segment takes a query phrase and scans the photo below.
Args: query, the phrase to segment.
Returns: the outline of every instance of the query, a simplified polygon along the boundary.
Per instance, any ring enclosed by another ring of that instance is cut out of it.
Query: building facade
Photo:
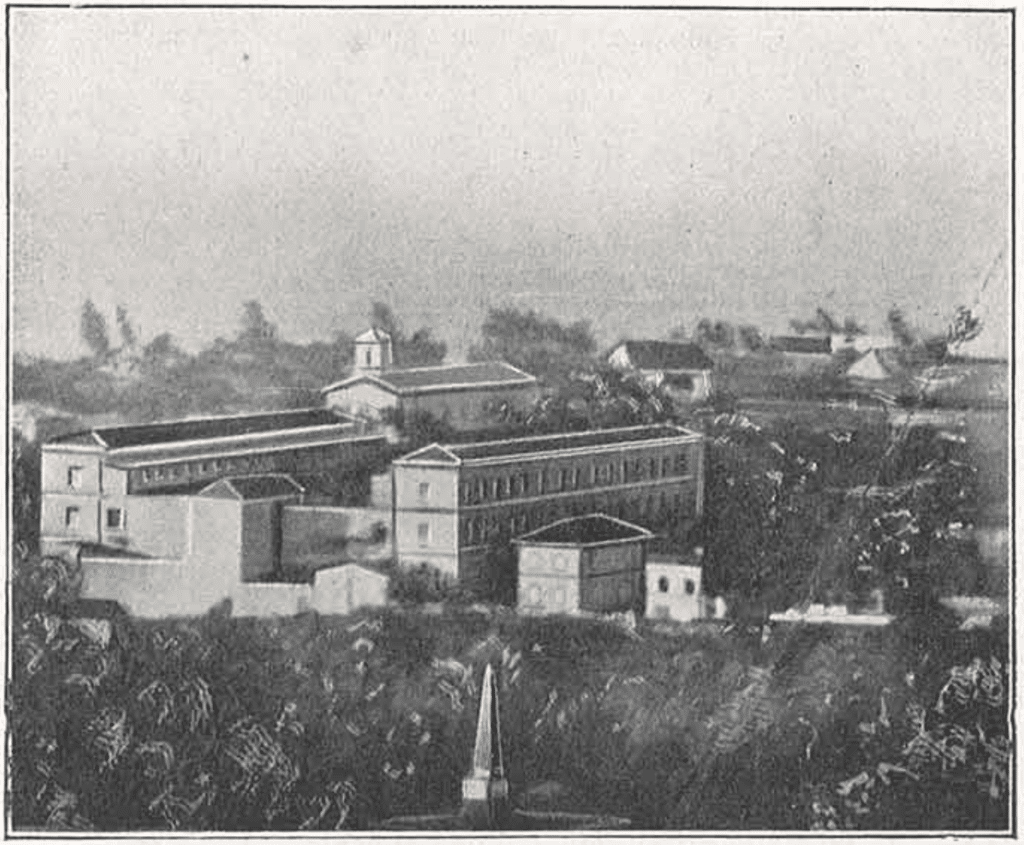
[[[694,524],[703,515],[704,453],[702,434],[671,425],[656,425],[467,444],[431,445],[393,462],[395,553],[400,566],[427,563],[469,584],[484,585],[515,578],[511,539],[563,518],[601,512],[654,531]]]
[[[472,364],[389,370],[378,372],[358,372],[349,378],[326,387],[322,392],[326,406],[363,418],[378,419],[387,411],[407,417],[420,413],[426,413],[458,430],[477,430],[498,425],[511,413],[526,411],[540,396],[536,378],[501,361]]]
[[[384,434],[361,435],[355,422],[324,408],[298,411],[200,419],[142,425],[100,428],[61,437],[43,445],[41,452],[41,497],[40,534],[43,553],[50,554],[79,543],[123,545],[130,529],[127,501],[130,496],[190,494],[223,477],[283,473],[299,477],[336,473],[377,462],[387,446]]]
[[[685,402],[702,402],[709,399],[713,391],[712,374],[714,363],[697,344],[663,341],[623,341],[608,355],[608,363],[619,370],[637,372],[654,385],[662,388],[674,399]]]
[[[518,553],[517,607],[520,611],[533,614],[632,611],[642,613],[644,609],[644,579],[646,543],[653,535],[642,527],[601,514],[563,519],[514,540]]]
[[[646,613],[647,618],[685,622],[703,618],[705,601],[701,583],[702,569],[700,565],[685,564],[674,558],[650,555],[646,563]]]

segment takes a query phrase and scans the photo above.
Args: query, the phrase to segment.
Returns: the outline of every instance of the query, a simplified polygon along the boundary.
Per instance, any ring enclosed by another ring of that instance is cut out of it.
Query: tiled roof
[[[268,432],[291,430],[351,422],[350,418],[325,408],[311,408],[299,410],[219,417],[210,417],[137,425],[97,428],[90,432],[101,444],[113,449],[228,437]],[[83,433],[77,432],[50,442],[83,443]]]
[[[606,515],[598,513],[589,515],[564,519],[519,537],[516,542],[529,544],[588,545],[634,539],[645,539],[653,536],[647,529]]]
[[[771,349],[783,352],[806,354],[831,354],[831,337],[803,336],[779,336],[770,338],[769,345]]]
[[[520,438],[508,440],[450,444],[441,447],[436,444],[403,457],[399,461],[440,460],[451,462],[452,458],[467,461],[521,454],[556,451],[565,449],[588,448],[604,445],[683,437],[698,437],[695,432],[672,425],[655,425],[624,428],[604,429],[573,433]],[[443,449],[431,457],[424,454],[428,449]]]
[[[228,477],[214,482],[202,490],[199,495],[211,496],[223,491],[235,498],[243,500],[252,500],[291,497],[303,493],[304,489],[287,474],[266,474],[250,476]]]
[[[379,373],[357,375],[323,388],[321,393],[327,393],[360,381],[371,381],[392,392],[399,394],[414,394],[424,392],[490,386],[514,386],[535,384],[536,378],[504,362],[485,362],[472,364],[389,370]]]
[[[626,341],[619,346],[625,346],[629,358],[634,368],[644,370],[713,370],[714,363],[697,344],[654,340],[656,341]]]

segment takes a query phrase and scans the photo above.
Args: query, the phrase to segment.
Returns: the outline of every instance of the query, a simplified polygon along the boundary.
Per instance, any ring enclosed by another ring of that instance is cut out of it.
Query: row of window
[[[218,458],[142,468],[136,472],[134,480],[143,483],[181,480],[205,476],[220,476],[232,474],[252,474],[276,472],[312,472],[325,467],[325,448],[273,454],[255,455],[226,458]]]
[[[552,470],[525,471],[460,482],[460,502],[465,505],[478,504],[482,502],[568,491],[588,487],[624,484],[686,474],[688,465],[686,451],[680,451],[672,455],[589,463],[586,467],[564,467]],[[420,484],[420,498],[425,498],[429,485]]]
[[[115,529],[122,530],[127,528],[126,511],[122,508],[111,507],[106,510],[106,527],[109,529]],[[72,530],[79,530],[81,526],[81,509],[77,506],[68,506],[65,510],[65,528]]]
[[[633,520],[645,525],[660,525],[680,515],[683,504],[682,492],[670,493],[663,491],[657,495],[623,497],[611,507],[599,505],[593,501],[574,501],[553,505],[549,503],[507,515],[499,516],[494,514],[465,517],[460,522],[460,537],[462,546],[470,546],[502,541],[510,537],[518,536],[563,518],[582,515],[592,512],[597,508],[625,520]],[[429,533],[421,534],[421,546],[429,543]],[[427,523],[421,523],[421,529],[428,532]]]

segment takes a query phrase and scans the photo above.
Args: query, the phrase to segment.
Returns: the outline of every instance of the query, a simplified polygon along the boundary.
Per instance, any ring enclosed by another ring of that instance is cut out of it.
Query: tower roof
[[[390,342],[391,338],[389,334],[375,327],[356,337],[355,343],[365,343]]]

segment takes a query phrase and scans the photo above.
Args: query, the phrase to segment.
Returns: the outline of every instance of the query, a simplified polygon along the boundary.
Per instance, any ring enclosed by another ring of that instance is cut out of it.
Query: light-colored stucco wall
[[[230,586],[216,569],[199,567],[188,561],[164,560],[101,559],[85,558],[82,562],[83,581],[81,594],[83,598],[116,601],[131,615],[143,618],[158,618],[202,615],[230,596]]]
[[[682,564],[648,562],[646,569],[646,617],[657,619],[668,619],[683,622],[701,618],[704,600],[701,588],[701,568]],[[689,594],[686,589],[687,581],[694,587]]]
[[[398,399],[394,394],[381,388],[371,382],[359,382],[348,387],[332,391],[325,396],[325,403],[328,408],[335,408],[353,414],[375,416],[387,408],[397,408],[399,404]]]
[[[181,496],[130,496],[125,498],[128,548],[158,558],[184,558],[188,552],[189,510],[189,499]]]
[[[580,571],[580,550],[575,548],[520,545],[518,560],[517,606],[524,612],[537,613],[577,613],[580,609],[579,575]]]
[[[43,493],[73,493],[81,495],[98,495],[101,491],[100,483],[101,451],[90,449],[44,445],[41,451],[41,489]],[[79,467],[81,483],[73,488],[68,485],[68,472],[73,467]]]
[[[379,607],[387,604],[388,578],[382,574],[366,570],[356,565],[345,565],[340,567],[321,570],[316,573],[313,586],[312,605],[317,612],[324,614],[348,614],[361,607]]]
[[[187,554],[190,559],[194,559],[201,568],[214,570],[223,575],[224,581],[229,587],[241,581],[242,522],[240,502],[233,500],[195,497],[191,499],[191,515],[190,544]]]

